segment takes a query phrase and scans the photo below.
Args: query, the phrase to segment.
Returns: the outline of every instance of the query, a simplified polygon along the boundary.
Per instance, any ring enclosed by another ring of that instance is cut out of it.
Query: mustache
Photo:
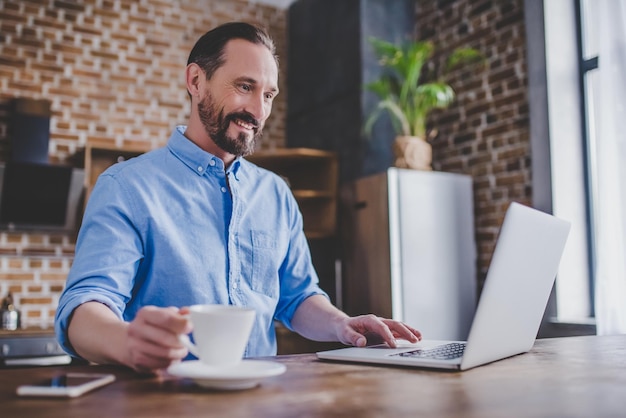
[[[238,119],[244,122],[253,126],[255,130],[259,130],[260,122],[249,113],[247,112],[234,112],[229,114],[224,118],[226,123]]]

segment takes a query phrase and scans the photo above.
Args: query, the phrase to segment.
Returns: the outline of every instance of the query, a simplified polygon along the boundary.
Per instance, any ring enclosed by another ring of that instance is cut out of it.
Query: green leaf
[[[428,41],[418,41],[397,45],[387,41],[375,38],[369,38],[370,43],[378,58],[383,71],[381,77],[374,81],[365,85],[367,89],[375,93],[381,100],[366,122],[365,127],[367,132],[371,132],[372,126],[384,111],[390,114],[396,133],[404,135],[412,135],[425,137],[426,121],[429,114],[433,109],[445,109],[454,101],[455,93],[451,86],[442,81],[432,82],[424,82],[422,78],[426,68],[435,67],[430,61],[434,55],[435,49],[433,43]],[[474,64],[485,61],[479,51],[469,48],[458,48],[453,51],[446,63],[446,71],[464,64]],[[442,78],[444,74],[434,74]]]

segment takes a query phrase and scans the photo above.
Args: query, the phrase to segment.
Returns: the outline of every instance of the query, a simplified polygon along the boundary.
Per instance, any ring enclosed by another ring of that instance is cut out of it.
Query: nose
[[[271,111],[271,103],[265,100],[264,94],[253,94],[246,106],[246,111],[253,115],[255,119],[262,123],[266,120],[269,115]]]

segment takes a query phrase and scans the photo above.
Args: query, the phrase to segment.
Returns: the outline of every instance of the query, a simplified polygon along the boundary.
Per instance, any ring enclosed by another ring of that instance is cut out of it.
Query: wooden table
[[[122,368],[107,366],[59,366],[32,368],[0,369],[0,416],[5,417],[168,417],[190,417],[209,416],[232,417],[389,417],[393,416],[428,417],[609,417],[626,416],[626,335],[601,337],[591,336],[538,340],[529,353],[463,372],[450,372],[325,362],[317,360],[314,354],[280,356],[273,359],[288,365],[286,374],[264,380],[260,386],[249,390],[230,392],[205,390],[185,379],[181,380],[168,375],[142,376]],[[20,398],[15,395],[15,387],[68,370],[110,372],[117,374],[117,382],[76,399],[36,399]]]

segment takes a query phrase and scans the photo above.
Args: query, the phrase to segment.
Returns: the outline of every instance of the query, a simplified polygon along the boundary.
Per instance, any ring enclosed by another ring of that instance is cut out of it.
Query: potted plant
[[[483,56],[474,48],[456,48],[448,58],[443,72],[437,77],[434,64],[431,60],[434,53],[434,44],[429,41],[414,41],[399,45],[375,38],[370,38],[370,42],[373,47],[381,65],[384,69],[383,74],[376,80],[365,85],[367,89],[375,93],[381,100],[366,121],[365,132],[370,135],[373,124],[386,111],[390,116],[397,136],[394,141],[395,167],[431,170],[432,150],[429,141],[436,135],[436,131],[428,132],[426,126],[427,118],[432,110],[446,108],[453,102],[455,95],[453,88],[442,79],[446,72],[462,64],[482,62]]]

